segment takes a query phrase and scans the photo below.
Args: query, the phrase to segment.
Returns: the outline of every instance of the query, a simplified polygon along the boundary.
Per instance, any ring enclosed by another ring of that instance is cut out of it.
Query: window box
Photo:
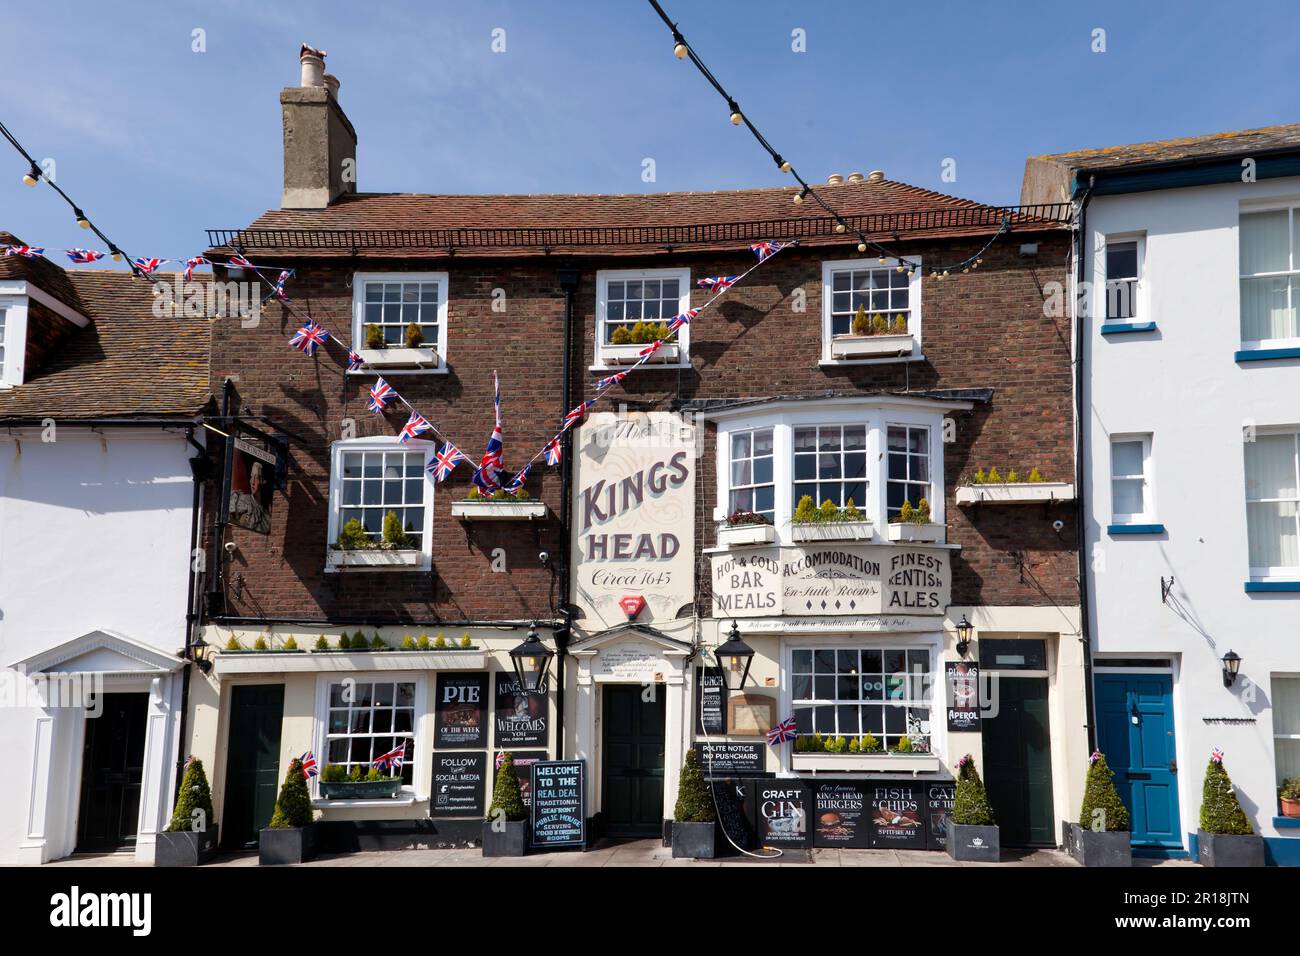
[[[832,358],[837,359],[856,359],[904,356],[912,354],[914,342],[911,333],[862,336],[852,335],[835,335],[832,339]]]
[[[932,523],[890,522],[888,526],[888,540],[895,542],[908,542],[939,543],[943,541],[945,529],[944,525]]]
[[[868,520],[854,521],[792,524],[792,537],[795,542],[843,541],[870,540],[873,536],[873,524]]]
[[[412,567],[420,565],[423,556],[420,550],[351,550],[331,549],[328,553],[328,567],[354,567],[375,569]]]
[[[546,518],[549,514],[547,506],[541,501],[524,501],[490,500],[465,500],[453,502],[451,506],[452,517],[469,521],[510,520],[537,520]]]
[[[441,363],[437,350],[433,348],[416,348],[392,347],[379,349],[357,349],[357,353],[369,368],[407,367],[414,368],[437,368]]]
[[[717,536],[717,545],[724,547],[757,544],[767,544],[775,542],[775,527],[770,524],[730,525],[723,524],[718,527]]]
[[[911,753],[905,754],[891,753],[854,754],[794,753],[792,757],[792,769],[796,771],[823,771],[832,773],[854,771],[900,772],[928,772],[937,771],[942,767],[939,756],[928,753]]]
[[[372,781],[349,781],[319,782],[320,795],[327,799],[369,799],[394,798],[401,789],[403,782],[401,777]]]
[[[643,344],[603,345],[601,349],[601,358],[607,365],[633,365],[641,360],[640,352],[652,343]],[[670,342],[664,344],[647,362],[647,364],[674,364],[680,362],[680,349],[677,343]]]
[[[981,503],[1026,503],[1050,501],[1072,501],[1075,497],[1073,484],[1058,482],[1018,482],[1016,483],[992,483],[958,487],[956,491],[956,504],[961,505]]]

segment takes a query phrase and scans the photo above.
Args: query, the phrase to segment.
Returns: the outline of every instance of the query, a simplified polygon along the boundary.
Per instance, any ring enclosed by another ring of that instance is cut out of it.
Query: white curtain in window
[[[1300,676],[1274,677],[1272,684],[1273,726],[1274,735],[1300,735]],[[1276,769],[1279,781],[1291,777],[1300,777],[1300,739],[1275,739]]]
[[[1239,245],[1242,276],[1246,276],[1290,271],[1289,226],[1289,210],[1283,210],[1246,214],[1241,215]]]
[[[1239,253],[1240,259],[1241,334],[1244,342],[1297,337],[1295,314],[1296,293],[1300,293],[1300,284],[1283,277],[1247,278],[1269,273],[1285,273],[1293,268],[1291,251],[1290,216],[1287,209],[1242,215],[1240,221]],[[1300,231],[1300,217],[1295,228]]]
[[[1297,511],[1295,503],[1252,503],[1247,506],[1248,542],[1250,566],[1254,568],[1291,568],[1300,567],[1300,547],[1297,540]]]
[[[1288,298],[1288,280],[1284,277],[1244,278],[1240,280],[1241,316],[1241,334],[1243,341],[1292,338],[1297,337],[1294,302],[1300,301],[1300,280],[1291,279],[1291,299]]]
[[[1291,434],[1275,435],[1258,435],[1255,441],[1245,443],[1246,496],[1249,500],[1266,499],[1293,499],[1300,496],[1297,486],[1296,437]]]

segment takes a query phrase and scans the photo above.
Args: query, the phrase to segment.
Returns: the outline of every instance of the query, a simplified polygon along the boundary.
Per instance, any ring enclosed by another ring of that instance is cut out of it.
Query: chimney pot
[[[871,170],[867,176],[867,182],[875,184],[883,182],[885,179],[885,174],[883,170]]]
[[[859,171],[854,171],[848,174],[847,181],[849,183],[859,183],[863,182],[865,178],[863,173]]]
[[[827,177],[827,185],[833,186],[843,184],[844,180],[843,174],[833,173]]]
[[[300,48],[301,87],[324,87],[325,52],[314,48],[304,43]]]
[[[323,81],[325,86],[333,97],[337,101],[340,84],[338,78],[332,74],[326,73],[323,76]]]

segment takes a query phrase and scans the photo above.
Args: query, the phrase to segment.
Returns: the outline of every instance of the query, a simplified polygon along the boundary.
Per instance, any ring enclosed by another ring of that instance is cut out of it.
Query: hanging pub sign
[[[765,765],[765,748],[764,744],[718,741],[697,742],[694,746],[705,772],[716,776],[727,775],[750,775],[763,773]]]
[[[429,814],[435,817],[458,816],[483,816],[485,812],[484,794],[487,765],[487,753],[435,753],[433,757],[433,803]]]
[[[505,750],[520,746],[538,745],[546,746],[548,742],[548,680],[544,677],[536,692],[525,691],[515,673],[498,671],[495,679],[494,749]]]
[[[586,816],[585,761],[539,761],[532,765],[531,843],[533,847],[548,848],[583,846],[586,841]]]
[[[942,850],[946,849],[952,809],[955,802],[955,783],[927,783],[928,813],[928,844],[930,849]]]
[[[815,784],[814,803],[815,821],[814,846],[821,847],[869,848],[871,844],[870,808],[868,784],[851,781],[828,781]]]
[[[542,750],[532,751],[517,751],[511,750],[510,754],[515,775],[519,784],[522,802],[526,808],[531,807],[532,793],[532,778],[531,771],[532,765],[540,761],[545,761],[548,756],[547,752]],[[504,758],[504,752],[498,752],[494,759],[493,781]]]
[[[698,720],[697,733],[712,735],[725,735],[727,731],[727,687],[723,669],[716,667],[696,667],[697,685],[697,710]]]
[[[473,748],[485,748],[487,744],[486,722],[487,718],[487,672],[468,673],[439,673],[437,677],[435,712],[435,747],[440,749]]]
[[[808,819],[810,804],[807,791],[801,783],[785,780],[781,781],[761,781],[756,784],[756,805],[759,844],[780,847],[806,847],[809,843]]]
[[[979,672],[978,663],[964,661],[948,661],[945,666],[948,695],[948,731],[980,731]]]
[[[870,807],[872,826],[871,847],[878,848],[924,849],[927,843],[923,799],[923,783],[915,782],[889,781],[870,786]]]
[[[231,524],[262,534],[270,534],[274,488],[282,483],[286,460],[284,447],[279,440],[236,420],[230,427],[231,433],[227,440],[224,476],[223,518]]]

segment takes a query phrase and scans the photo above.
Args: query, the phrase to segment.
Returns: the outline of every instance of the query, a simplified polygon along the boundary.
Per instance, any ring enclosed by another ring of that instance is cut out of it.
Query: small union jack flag
[[[17,255],[29,258],[34,258],[44,254],[44,247],[34,247],[18,244],[20,245],[8,245],[4,247],[6,256]]]
[[[279,275],[273,287],[272,292],[273,295],[283,301],[290,301],[284,291],[284,287],[285,283],[292,274],[290,270],[284,270]]]
[[[764,262],[768,258],[784,247],[784,243],[769,241],[763,241],[751,245],[750,248],[757,256],[760,263]]]
[[[104,253],[93,250],[78,248],[64,250],[73,263],[88,264],[93,263],[104,257]]]
[[[157,270],[160,266],[169,261],[169,259],[153,257],[151,258],[137,257],[132,260],[135,266],[146,274],[151,274]]]
[[[1215,746],[1212,751],[1210,757],[1211,762],[1222,764],[1225,755],[1223,750]]]
[[[254,265],[241,255],[235,255],[230,258],[226,264],[228,268],[241,269],[254,269]]]
[[[523,488],[531,469],[531,463],[528,463],[505,487],[506,492],[516,493]]]
[[[594,400],[589,400],[584,402],[567,413],[563,422],[562,430],[566,430],[582,420],[588,410],[595,404]]]
[[[404,764],[407,741],[404,740],[399,746],[375,758],[372,762],[372,766],[379,768],[385,768],[400,769]]]
[[[432,425],[417,412],[413,412],[399,434],[399,441],[405,443],[423,433],[432,430]]]
[[[449,476],[459,462],[469,460],[456,446],[447,441],[426,468],[437,482],[442,482]]]
[[[348,371],[359,371],[364,364],[363,358],[355,351],[349,348],[347,359],[347,367]]]
[[[369,392],[370,398],[367,410],[382,413],[390,401],[397,397],[395,389],[379,376]]]
[[[786,742],[795,741],[797,733],[795,716],[790,716],[770,729],[767,734],[767,743],[773,747]]]
[[[304,352],[309,356],[314,356],[318,348],[329,340],[330,336],[329,332],[322,326],[310,319],[307,319],[305,325],[294,333],[290,340],[292,346]]]
[[[309,780],[313,777],[319,775],[319,766],[316,758],[313,752],[309,750],[299,758],[302,764],[304,778]]]
[[[559,437],[555,437],[543,448],[543,453],[547,464],[553,466],[558,465],[562,459],[562,450]]]
[[[622,381],[628,375],[627,371],[619,371],[598,381],[594,387],[597,392],[602,391],[607,388]]]
[[[499,487],[501,473],[503,469],[503,448],[504,444],[501,417],[499,378],[494,369],[494,406],[495,422],[494,429],[485,448],[485,452],[474,474],[472,481],[483,493],[492,493]]]
[[[668,330],[670,333],[676,331],[683,326],[688,325],[698,314],[699,310],[693,309],[678,315],[671,320],[668,325]]]
[[[697,286],[717,292],[725,291],[733,285],[739,280],[740,276],[736,275],[727,276],[707,277],[697,281]]]
[[[662,340],[656,340],[655,342],[638,351],[638,355],[642,360],[647,359],[656,353],[664,344]]]
[[[195,256],[187,259],[185,264],[184,277],[186,282],[192,281],[193,272],[196,267],[202,265],[210,265],[211,263],[204,256]]]

